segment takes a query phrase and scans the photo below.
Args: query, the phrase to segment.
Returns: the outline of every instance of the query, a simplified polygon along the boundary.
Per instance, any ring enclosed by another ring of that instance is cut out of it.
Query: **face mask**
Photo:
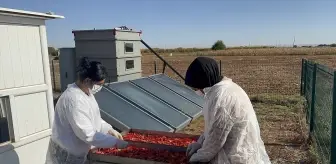
[[[204,95],[202,91],[200,90],[195,91],[196,94],[202,97],[204,97]]]
[[[211,89],[211,87],[206,87],[208,88],[204,88],[203,90],[205,94],[209,92]]]
[[[102,86],[98,85],[95,84],[95,86],[94,84],[92,89],[90,89],[90,93],[92,94],[96,94],[98,92],[102,89]]]

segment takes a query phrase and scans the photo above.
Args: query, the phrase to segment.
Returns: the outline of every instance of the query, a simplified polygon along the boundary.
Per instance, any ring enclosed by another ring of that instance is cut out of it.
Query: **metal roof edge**
[[[97,29],[93,28],[95,29],[88,29],[76,30],[72,30],[72,34],[73,33],[88,32],[97,31],[97,32],[108,31],[124,32],[133,33],[142,33],[141,31],[137,31],[125,30],[119,30],[114,28],[108,29]]]
[[[55,19],[64,18],[64,16],[59,15],[55,15],[51,14],[43,13],[28,11],[14,9],[4,8],[0,7],[0,14],[5,15],[15,15],[23,17],[31,17],[43,19]]]

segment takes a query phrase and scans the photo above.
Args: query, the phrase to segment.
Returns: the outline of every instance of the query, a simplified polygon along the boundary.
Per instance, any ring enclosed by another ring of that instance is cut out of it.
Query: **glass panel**
[[[133,43],[125,43],[125,52],[129,52],[127,53],[133,52]]]
[[[187,124],[191,119],[176,109],[173,108],[165,103],[150,95],[144,91],[128,82],[121,82],[123,83],[118,83],[110,84],[108,87],[115,91],[119,93],[123,96],[132,101],[143,108],[151,114],[156,117],[167,123],[177,129],[178,129]]]
[[[196,94],[195,92],[186,86],[183,85],[168,77],[165,75],[161,74],[159,75],[154,75],[149,77],[152,79],[153,79],[163,85],[177,93],[182,96],[197,104],[198,105],[203,107],[204,101],[204,99]]]
[[[152,130],[163,131],[170,131],[173,129],[156,119],[150,115],[144,112],[138,108],[128,102],[124,99],[109,91],[104,87],[101,91],[95,94],[95,97],[99,105],[100,109],[117,119],[124,124],[131,128],[136,129]]]
[[[151,93],[157,97],[175,107],[180,110],[184,113],[190,115],[188,116],[194,117],[200,114],[201,112],[201,108],[195,104],[179,95],[170,90],[166,88],[160,84],[150,79],[146,78],[141,78],[143,79],[137,79],[130,82],[132,82],[142,88]]]
[[[126,69],[133,69],[134,67],[134,60],[126,60],[126,64],[124,65],[126,65]]]

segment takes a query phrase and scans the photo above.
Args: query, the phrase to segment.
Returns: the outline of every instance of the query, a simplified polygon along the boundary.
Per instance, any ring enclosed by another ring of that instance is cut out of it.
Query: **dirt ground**
[[[313,150],[306,144],[308,131],[305,123],[304,104],[304,100],[299,96],[289,96],[262,94],[264,95],[251,96],[251,100],[253,103],[258,119],[262,138],[265,144],[267,152],[273,164],[287,164],[292,163],[317,164],[316,157]],[[191,134],[201,134],[204,126],[204,121],[201,116],[199,119],[195,120],[181,132]]]
[[[300,87],[300,79],[302,58],[312,59],[332,67],[336,67],[336,55],[323,55],[313,56],[306,55],[302,56],[212,56],[219,62],[221,59],[222,67],[222,74],[231,78],[245,89],[248,94],[252,94],[269,93],[291,95],[299,93]],[[189,65],[197,56],[176,55],[172,56],[165,55],[164,57],[183,77]],[[143,76],[154,74],[154,61],[157,61],[157,72],[162,72],[163,65],[154,55],[144,55],[142,59]],[[166,73],[172,77],[181,80],[181,79],[167,67]]]

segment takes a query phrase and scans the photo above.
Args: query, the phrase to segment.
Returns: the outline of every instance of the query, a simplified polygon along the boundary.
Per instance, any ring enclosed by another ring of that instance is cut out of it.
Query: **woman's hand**
[[[113,129],[114,130],[109,130],[108,133],[109,134],[121,140],[123,140],[123,138],[121,134],[117,131]]]
[[[189,158],[190,157],[195,153],[198,152],[196,151],[202,147],[202,145],[197,142],[195,142],[190,144],[189,144],[187,148],[186,154]]]
[[[129,143],[125,141],[121,140],[117,140],[115,147],[118,149],[125,149],[127,147]]]

